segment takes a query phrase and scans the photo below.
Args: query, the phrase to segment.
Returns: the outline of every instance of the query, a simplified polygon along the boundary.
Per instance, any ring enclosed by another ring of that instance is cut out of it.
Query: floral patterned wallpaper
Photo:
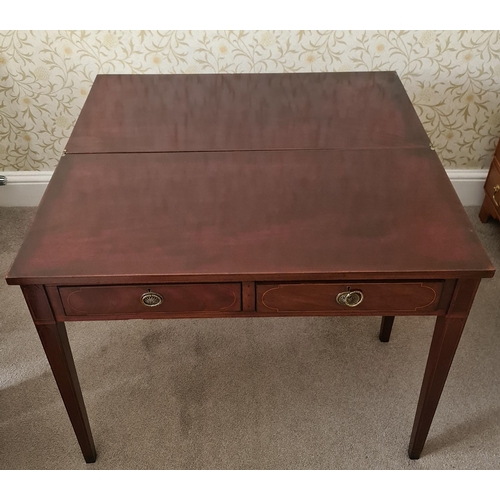
[[[436,150],[446,168],[488,168],[500,133],[500,31],[165,31],[0,31],[0,170],[50,170],[55,168],[97,73],[203,73],[226,72],[304,72],[390,70],[397,71]]]

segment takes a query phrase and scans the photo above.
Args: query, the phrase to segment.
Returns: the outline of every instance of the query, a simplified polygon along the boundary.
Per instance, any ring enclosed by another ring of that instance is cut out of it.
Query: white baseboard
[[[465,206],[478,206],[482,205],[484,197],[484,190],[483,188],[489,171],[483,169],[471,170],[451,170],[446,170],[446,171],[464,207]]]
[[[1,172],[8,180],[7,185],[0,187],[0,206],[20,207],[37,206],[52,175],[52,171],[43,171],[35,172],[29,171],[19,172]],[[478,206],[482,204],[484,194],[483,189],[488,171],[481,169],[479,170],[447,170],[450,179],[461,201],[464,206]]]
[[[0,172],[3,176],[7,177],[7,184],[0,187],[0,206],[9,207],[27,207],[38,206],[44,192],[52,175],[52,171],[8,171],[6,172]]]

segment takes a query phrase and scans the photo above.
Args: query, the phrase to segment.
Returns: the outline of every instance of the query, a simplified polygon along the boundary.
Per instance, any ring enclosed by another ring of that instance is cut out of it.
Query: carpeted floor
[[[97,463],[85,464],[19,287],[7,286],[3,280],[34,214],[33,208],[2,208],[0,216],[0,469],[500,469],[500,270],[494,278],[482,282],[420,461],[408,460],[407,447],[434,322],[432,318],[396,317],[392,339],[387,345],[378,341],[379,318],[225,319],[69,323],[67,327],[97,448]],[[493,263],[500,269],[500,224],[492,221],[484,225],[477,219],[478,207],[466,209]]]

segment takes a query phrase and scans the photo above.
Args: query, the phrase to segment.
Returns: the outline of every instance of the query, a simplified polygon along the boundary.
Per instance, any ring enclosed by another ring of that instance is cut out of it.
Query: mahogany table
[[[409,446],[409,457],[419,458],[480,280],[495,272],[475,233],[395,71],[374,73],[211,75],[98,75],[61,159],[43,197],[33,223],[6,278],[9,284],[20,284],[86,461],[95,462],[96,452],[65,328],[65,321],[158,318],[381,315],[380,341],[387,342],[396,315],[431,315],[437,317]]]

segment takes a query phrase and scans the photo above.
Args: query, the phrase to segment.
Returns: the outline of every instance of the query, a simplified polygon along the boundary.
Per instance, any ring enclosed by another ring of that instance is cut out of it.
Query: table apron
[[[285,282],[255,282],[146,285],[61,286],[46,286],[47,295],[56,320],[61,322],[135,319],[273,317],[330,316],[441,316],[447,314],[457,280],[422,280],[418,281],[381,281],[373,282],[343,281],[327,282],[307,281],[291,283]],[[140,303],[142,295],[147,291],[159,294],[166,302],[158,307],[148,307]],[[338,295],[361,291],[363,297],[361,303],[353,307],[337,302]]]

